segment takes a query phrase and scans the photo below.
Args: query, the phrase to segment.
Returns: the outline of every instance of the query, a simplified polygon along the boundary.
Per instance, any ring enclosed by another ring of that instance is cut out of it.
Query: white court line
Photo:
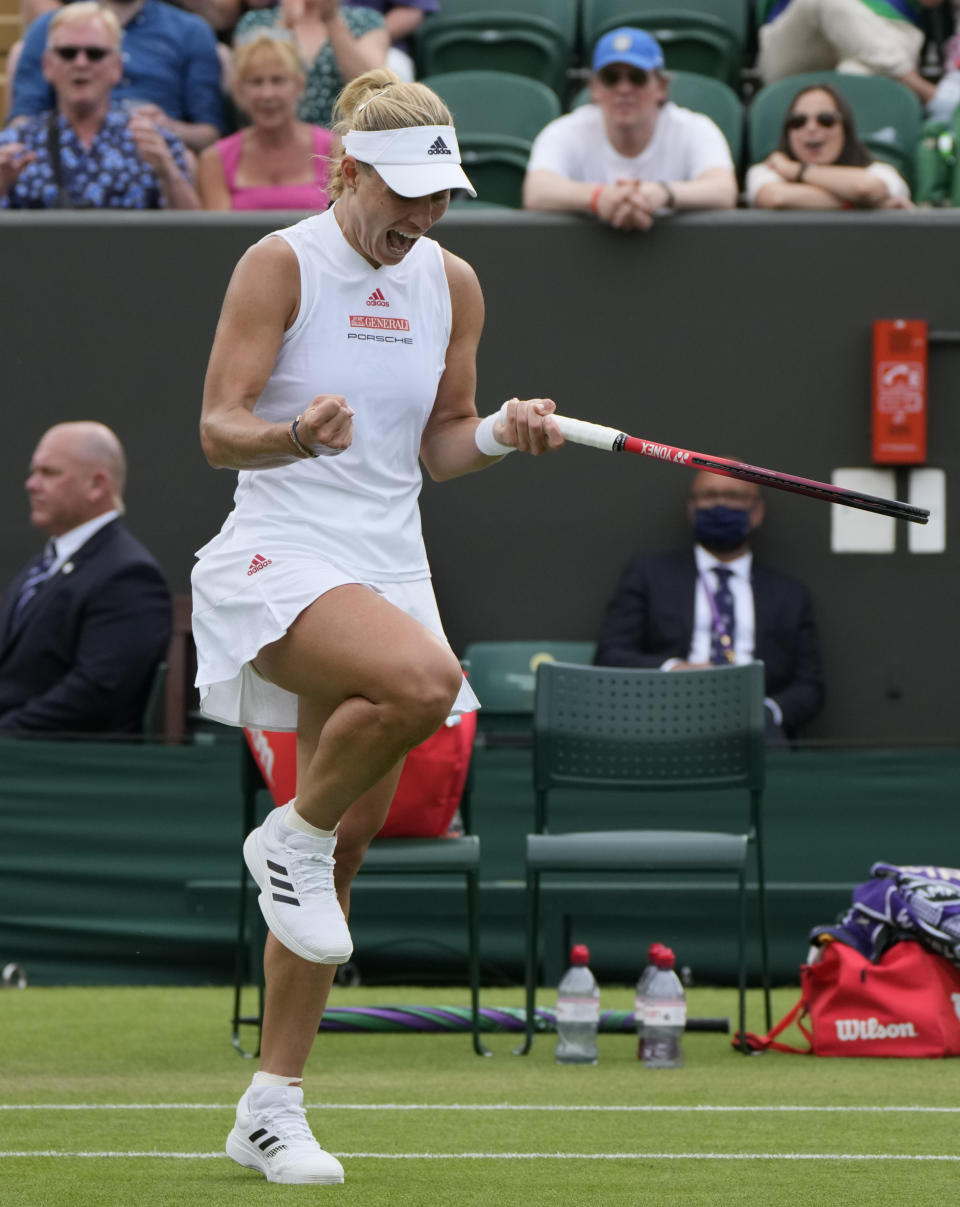
[[[682,1105],[648,1104],[624,1105],[562,1104],[493,1104],[347,1103],[318,1102],[305,1104],[307,1109],[373,1111],[514,1112],[702,1113],[880,1113],[960,1114],[960,1107],[908,1105]],[[235,1110],[236,1104],[178,1103],[99,1104],[85,1103],[66,1104],[0,1104],[0,1111],[87,1111],[110,1110],[147,1111],[180,1110]]]
[[[613,1152],[609,1153],[569,1152],[473,1152],[425,1153],[340,1152],[334,1155],[344,1159],[411,1160],[702,1160],[737,1161],[929,1161],[960,1162],[960,1154],[813,1153],[724,1153],[702,1152],[680,1153],[654,1152]],[[0,1158],[152,1158],[175,1159],[221,1159],[227,1155],[222,1152],[78,1151],[71,1152],[41,1150],[37,1151],[0,1151]]]

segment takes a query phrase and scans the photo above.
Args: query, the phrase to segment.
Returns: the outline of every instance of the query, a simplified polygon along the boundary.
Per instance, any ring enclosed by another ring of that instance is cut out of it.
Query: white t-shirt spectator
[[[745,182],[745,190],[747,201],[750,206],[755,206],[757,194],[767,184],[777,181],[782,181],[782,177],[764,163],[754,164],[748,171]],[[910,188],[893,166],[881,161],[874,161],[865,169],[882,179],[886,184],[891,198],[910,198]]]
[[[585,105],[549,123],[539,134],[533,143],[527,171],[546,170],[572,180],[608,184],[623,179],[672,182],[693,180],[709,169],[719,167],[735,170],[729,147],[719,127],[708,117],[668,102],[660,110],[653,138],[642,153],[634,157],[626,157],[617,153],[606,138],[602,109],[593,104]]]

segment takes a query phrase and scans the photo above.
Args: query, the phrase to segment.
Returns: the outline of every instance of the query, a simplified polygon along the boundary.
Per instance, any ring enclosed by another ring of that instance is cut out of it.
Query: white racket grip
[[[553,413],[552,418],[556,423],[565,439],[573,443],[592,447],[606,451],[614,451],[615,445],[622,440],[622,433],[613,428],[559,415]]]

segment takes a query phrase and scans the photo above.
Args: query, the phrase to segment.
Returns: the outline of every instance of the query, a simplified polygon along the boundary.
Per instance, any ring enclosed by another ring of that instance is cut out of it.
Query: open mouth
[[[394,229],[387,230],[386,238],[387,244],[391,251],[399,255],[405,255],[413,246],[416,241],[415,237],[406,236]]]

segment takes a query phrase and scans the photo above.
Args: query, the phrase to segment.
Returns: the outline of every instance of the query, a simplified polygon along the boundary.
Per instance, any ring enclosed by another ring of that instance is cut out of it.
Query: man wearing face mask
[[[627,562],[605,615],[595,658],[597,665],[656,668],[672,671],[760,659],[765,665],[769,737],[774,742],[790,738],[821,709],[823,693],[819,647],[809,590],[797,580],[756,563],[750,547],[751,535],[763,521],[764,504],[756,485],[700,471],[694,478],[687,507],[695,542],[692,550],[656,555],[636,555]]]

